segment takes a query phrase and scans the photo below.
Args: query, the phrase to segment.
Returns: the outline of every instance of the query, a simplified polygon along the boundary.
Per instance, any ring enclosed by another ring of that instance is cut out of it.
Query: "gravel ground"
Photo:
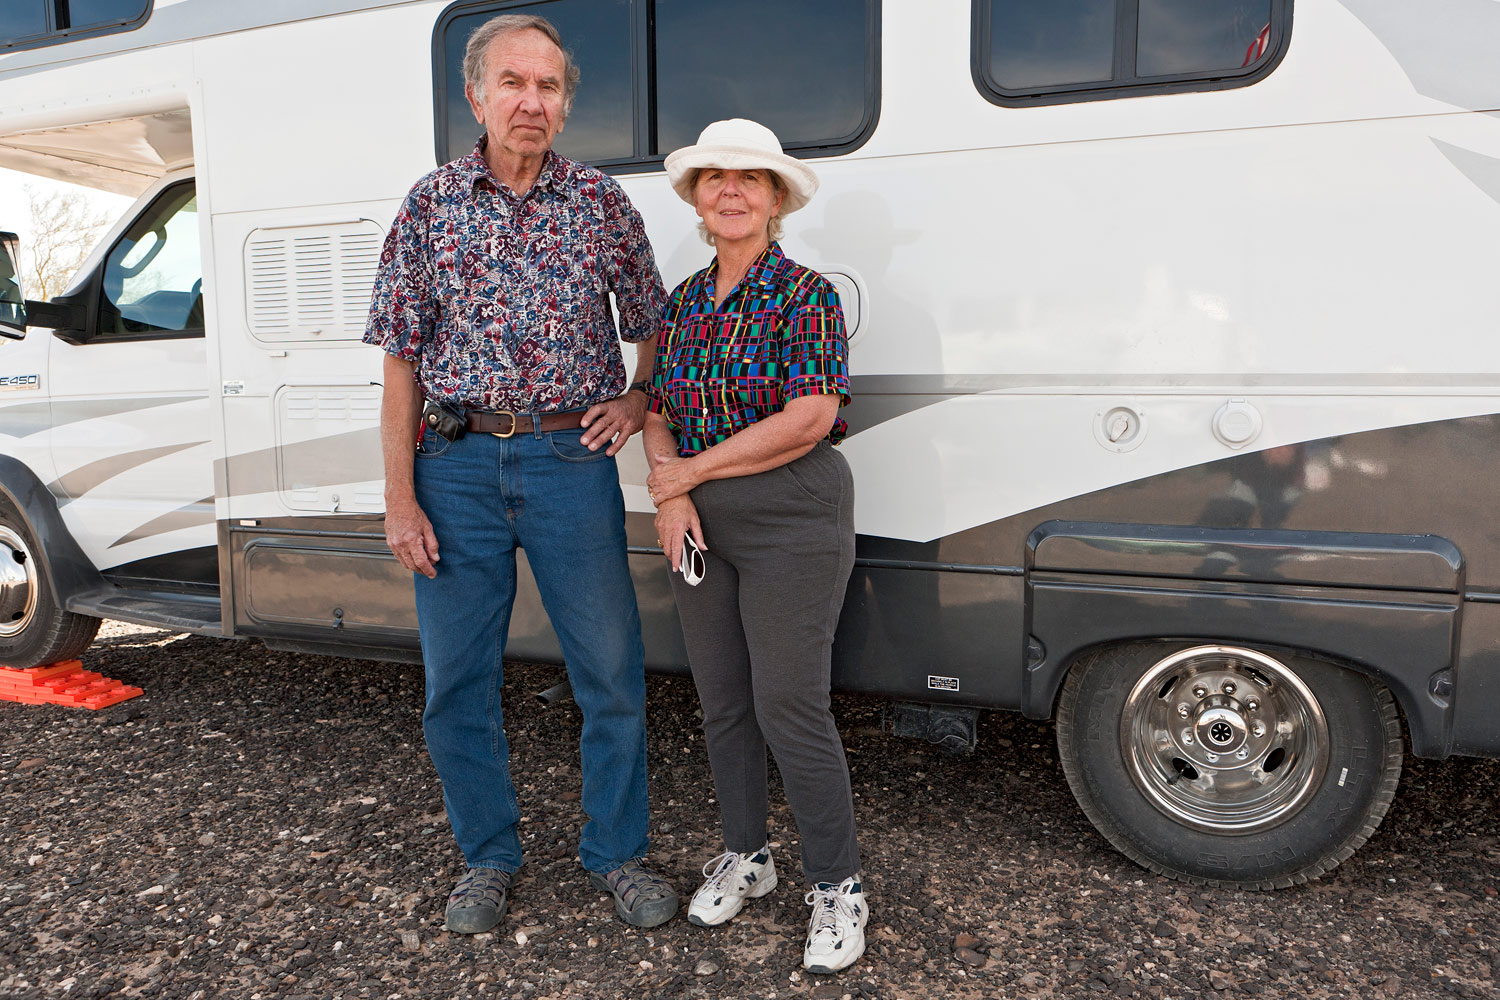
[[[108,625],[84,665],[145,689],[144,696],[101,711],[0,705],[0,997],[306,998],[491,997],[877,998],[1111,996],[1496,997],[1500,963],[1500,763],[1467,759],[1408,761],[1396,802],[1381,830],[1348,862],[1321,882],[1271,894],[1195,889],[1143,872],[1110,849],[1075,808],[1057,761],[1051,728],[1007,713],[983,717],[979,750],[959,759],[881,733],[881,703],[864,697],[835,699],[851,765],[873,915],[866,958],[840,976],[813,979],[799,970],[806,909],[795,877],[720,930],[695,929],[681,918],[647,933],[622,925],[579,867],[578,711],[570,702],[545,708],[530,696],[562,678],[558,667],[511,665],[506,704],[528,856],[500,933],[464,939],[442,930],[443,897],[461,870],[420,733],[421,673],[417,667],[275,653],[261,646]],[[690,681],[656,677],[648,688],[655,862],[687,893],[717,846],[709,777]],[[775,833],[783,875],[796,873],[797,844],[789,813],[773,792]]]

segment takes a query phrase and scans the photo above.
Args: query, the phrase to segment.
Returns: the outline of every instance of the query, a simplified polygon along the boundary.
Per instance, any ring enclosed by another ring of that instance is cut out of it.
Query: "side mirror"
[[[19,239],[14,232],[0,232],[0,336],[23,340],[27,326],[27,309],[19,278]]]

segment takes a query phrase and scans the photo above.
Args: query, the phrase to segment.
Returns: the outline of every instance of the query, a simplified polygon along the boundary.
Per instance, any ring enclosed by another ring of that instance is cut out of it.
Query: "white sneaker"
[[[775,890],[778,880],[768,845],[754,854],[725,853],[709,861],[702,870],[707,879],[694,894],[688,909],[688,922],[700,926],[713,926],[724,923],[738,913],[747,898],[759,898]]]
[[[834,973],[854,963],[863,953],[865,946],[864,928],[868,919],[868,912],[859,877],[855,875],[836,885],[821,883],[806,895],[805,899],[812,907],[804,953],[804,967],[811,973]]]

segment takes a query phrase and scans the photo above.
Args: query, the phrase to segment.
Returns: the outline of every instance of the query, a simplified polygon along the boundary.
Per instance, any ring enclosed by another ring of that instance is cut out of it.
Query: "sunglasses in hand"
[[[684,543],[680,563],[680,570],[686,583],[691,586],[696,586],[703,580],[706,570],[706,561],[702,550],[695,541],[690,532],[684,532]]]

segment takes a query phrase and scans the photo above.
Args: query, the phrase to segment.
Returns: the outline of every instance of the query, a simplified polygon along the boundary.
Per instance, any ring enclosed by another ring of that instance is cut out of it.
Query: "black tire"
[[[8,499],[0,495],[0,666],[22,669],[79,657],[93,641],[100,625],[100,619],[72,613],[58,606],[53,597],[45,560],[28,525]]]
[[[1336,867],[1369,838],[1386,814],[1398,784],[1404,748],[1398,711],[1388,690],[1360,674],[1317,659],[1225,645],[1137,643],[1112,647],[1086,655],[1071,668],[1060,697],[1057,719],[1058,754],[1069,785],[1088,819],[1118,851],[1155,872],[1192,883],[1260,890],[1301,884]],[[1220,739],[1246,752],[1214,755],[1209,744]],[[1310,698],[1300,717],[1292,709]],[[1258,720],[1269,713],[1271,726]]]

